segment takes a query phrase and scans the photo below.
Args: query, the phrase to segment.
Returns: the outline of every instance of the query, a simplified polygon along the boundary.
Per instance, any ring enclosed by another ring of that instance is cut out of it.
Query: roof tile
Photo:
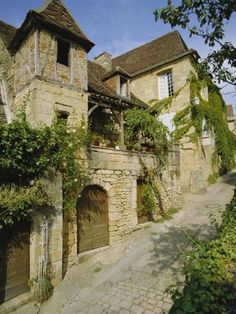
[[[136,48],[124,54],[117,57],[112,60],[113,66],[119,66],[126,70],[129,73],[134,75],[135,73],[146,69],[159,63],[167,61],[174,57],[181,56],[182,54],[190,51],[183,40],[178,31],[174,31],[169,33],[146,44]]]

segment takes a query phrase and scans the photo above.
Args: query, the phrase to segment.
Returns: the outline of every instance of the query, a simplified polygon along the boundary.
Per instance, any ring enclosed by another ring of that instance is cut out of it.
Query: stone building
[[[233,106],[234,105],[227,105],[227,121],[230,132],[231,130],[235,135],[236,133],[236,116],[234,115]]]
[[[171,95],[176,90],[184,85],[192,68],[191,59],[197,59],[197,52],[188,49],[178,32],[173,32],[145,45],[114,59],[108,53],[104,53],[92,61],[88,61],[87,54],[94,45],[85,35],[60,0],[52,0],[46,2],[39,10],[29,11],[19,30],[0,21],[0,120],[10,123],[21,106],[25,104],[27,120],[34,126],[50,125],[59,114],[69,125],[78,123],[82,120],[90,123],[93,134],[93,142],[87,161],[91,171],[91,182],[81,193],[76,210],[65,217],[62,208],[62,183],[59,175],[55,182],[48,182],[48,192],[57,209],[57,216],[45,225],[42,221],[42,217],[37,216],[30,224],[15,226],[14,236],[22,234],[28,239],[23,246],[16,247],[9,258],[7,247],[11,234],[3,231],[0,235],[6,244],[0,251],[1,268],[0,275],[0,303],[28,291],[28,278],[37,278],[40,262],[42,235],[46,227],[48,252],[52,274],[52,281],[55,285],[62,279],[67,267],[73,264],[79,253],[112,244],[134,230],[139,223],[145,222],[146,218],[138,215],[137,208],[140,204],[144,184],[142,161],[153,169],[159,169],[158,157],[145,151],[139,152],[126,150],[124,135],[124,111],[129,108],[147,108],[149,101],[154,98],[161,99]],[[180,152],[175,148],[168,154],[171,175],[167,171],[162,173],[162,200],[166,209],[178,206],[181,201],[181,190],[186,191],[189,185],[194,193],[204,188],[204,181],[210,172],[211,142],[206,140],[204,148],[207,152],[203,158],[203,153],[188,143],[184,143]],[[163,115],[162,120],[169,125],[174,114],[189,102],[189,87],[186,85],[175,101],[169,112]],[[90,220],[80,214],[84,212],[89,213]],[[15,263],[19,255],[22,263]],[[203,91],[205,98],[208,91]]]

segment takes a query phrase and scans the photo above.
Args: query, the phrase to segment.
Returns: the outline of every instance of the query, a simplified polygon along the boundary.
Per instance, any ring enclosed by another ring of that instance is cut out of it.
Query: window
[[[176,113],[174,112],[170,113],[162,114],[159,116],[159,120],[167,127],[170,132],[173,132],[175,130],[175,126],[173,120]]]
[[[159,99],[162,99],[173,95],[174,91],[173,87],[173,83],[172,72],[170,71],[158,76],[158,85],[159,95]]]
[[[69,66],[69,57],[70,47],[70,43],[69,43],[63,40],[59,39],[57,41],[57,62],[66,66]]]
[[[124,97],[128,97],[128,83],[127,79],[121,77],[120,80],[120,96]]]
[[[56,112],[57,122],[61,124],[67,125],[69,114],[68,112],[64,111],[58,111]]]

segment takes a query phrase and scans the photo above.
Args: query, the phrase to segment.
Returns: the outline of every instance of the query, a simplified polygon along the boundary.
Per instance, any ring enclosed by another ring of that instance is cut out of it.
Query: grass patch
[[[162,217],[155,222],[159,223],[162,223],[167,220],[171,220],[173,217],[173,215],[181,210],[181,207],[177,207],[179,208],[171,208],[169,209],[164,217]]]
[[[103,268],[99,266],[94,269],[94,273],[97,273],[101,271],[102,269]]]
[[[207,181],[209,185],[215,184],[219,176],[218,174],[214,173],[212,175],[211,173],[208,177]]]

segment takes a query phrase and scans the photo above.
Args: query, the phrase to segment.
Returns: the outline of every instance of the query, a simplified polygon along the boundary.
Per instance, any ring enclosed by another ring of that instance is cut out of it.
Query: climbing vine
[[[9,224],[13,224],[15,220],[26,219],[30,219],[34,212],[47,208],[52,210],[52,206],[47,193],[47,188],[45,179],[53,181],[59,171],[62,175],[63,191],[63,206],[64,210],[69,210],[75,206],[77,198],[81,189],[88,178],[87,170],[82,155],[83,147],[86,143],[88,137],[85,125],[82,124],[73,128],[69,128],[63,123],[55,123],[51,127],[45,126],[38,128],[34,128],[26,121],[25,114],[22,112],[15,121],[9,124],[0,124],[0,171],[1,175],[0,182],[0,227]]]
[[[128,148],[139,150],[142,150],[142,145],[150,149],[153,154],[157,155],[159,162],[157,169],[152,169],[146,165],[144,158],[140,155],[140,161],[145,179],[146,184],[143,195],[142,194],[143,205],[141,209],[142,213],[147,216],[150,220],[154,220],[154,213],[156,213],[158,207],[162,216],[166,215],[163,207],[161,192],[163,189],[159,175],[162,168],[167,165],[167,159],[169,143],[168,136],[169,133],[167,127],[164,126],[163,123],[156,118],[156,113],[150,111],[145,109],[136,109],[130,109],[125,112],[125,138]]]
[[[190,89],[190,102],[189,105],[175,115],[174,120],[176,128],[172,135],[175,142],[180,142],[183,137],[188,137],[190,141],[200,145],[204,128],[213,135],[215,142],[215,149],[212,160],[212,163],[216,172],[218,168],[220,173],[224,173],[233,168],[236,144],[236,138],[232,132],[228,128],[226,116],[226,106],[219,89],[216,85],[214,85],[210,78],[206,76],[204,77],[197,77],[197,75],[192,72],[189,79]],[[208,101],[201,95],[204,88],[208,88]],[[195,105],[191,104],[191,100],[196,97],[198,97],[200,101],[200,105]]]
[[[168,129],[164,126],[162,122],[157,120],[155,116],[145,109],[136,109],[128,109],[125,113],[125,135],[126,145],[131,149],[135,149],[139,150],[142,146],[150,147],[154,153],[158,155],[162,163],[165,163],[165,157],[168,150]]]

